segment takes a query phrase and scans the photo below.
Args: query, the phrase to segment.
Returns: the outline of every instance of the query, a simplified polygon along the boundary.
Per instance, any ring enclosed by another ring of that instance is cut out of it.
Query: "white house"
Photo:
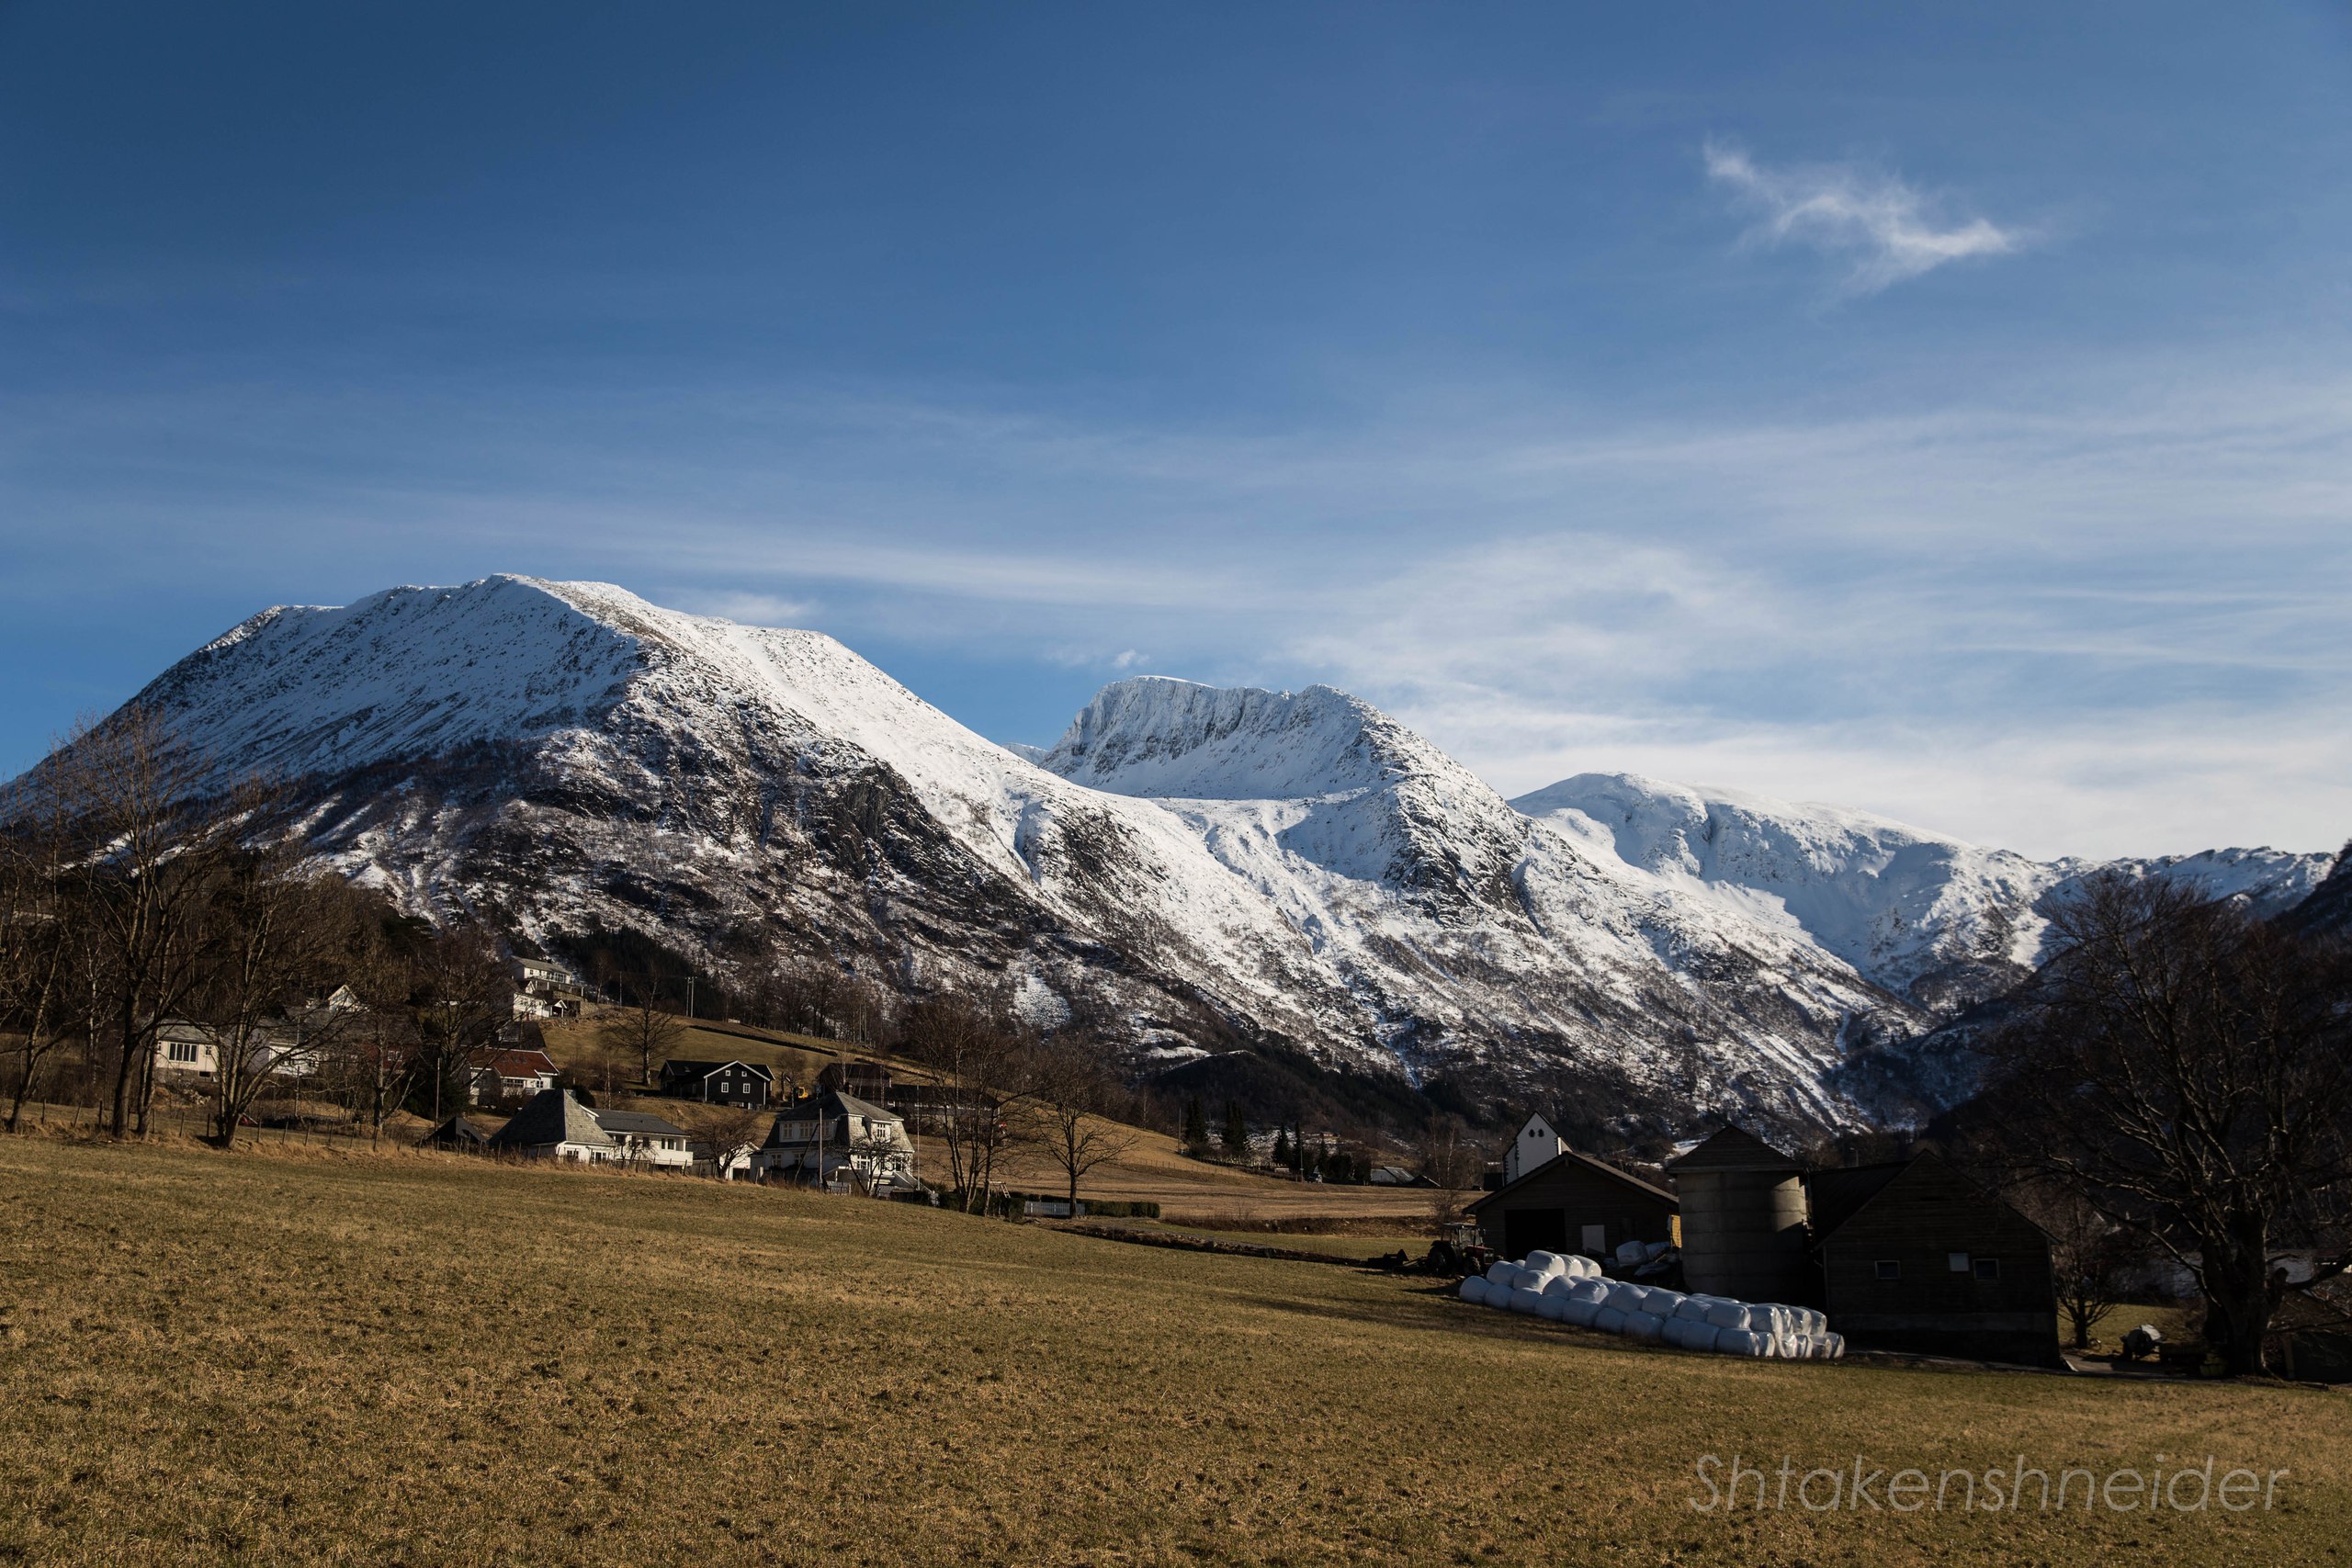
[[[658,1116],[637,1111],[598,1111],[590,1112],[598,1126],[617,1145],[615,1158],[620,1162],[662,1168],[688,1168],[695,1162],[688,1133]]]
[[[535,1049],[502,1049],[474,1067],[469,1090],[474,1103],[523,1100],[555,1087],[560,1071],[545,1051]]]
[[[1532,1116],[1521,1130],[1504,1156],[1504,1182],[1508,1185],[1547,1164],[1566,1151],[1567,1145],[1541,1114]]]
[[[854,1188],[878,1195],[920,1192],[914,1148],[900,1117],[870,1102],[831,1088],[787,1101],[776,1117],[767,1139],[752,1156],[753,1169],[763,1179]]]

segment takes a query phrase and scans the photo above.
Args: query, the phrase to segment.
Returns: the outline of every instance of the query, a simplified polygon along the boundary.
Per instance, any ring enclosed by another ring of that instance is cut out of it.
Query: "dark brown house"
[[[1664,1243],[1674,1239],[1678,1198],[1595,1158],[1569,1150],[1469,1205],[1467,1213],[1478,1224],[1485,1244],[1505,1257],[1517,1258],[1539,1249],[1606,1258],[1626,1240]]]
[[[2056,1337],[2056,1307],[2048,1236],[2015,1210],[1930,1154],[1901,1163],[1810,1172],[1805,1179],[1814,1245],[1830,1325],[1856,1345],[2041,1366],[2063,1366]]]
[[[753,1109],[765,1108],[774,1097],[774,1071],[763,1066],[738,1061],[715,1061],[674,1059],[662,1065],[661,1092],[666,1096]]]

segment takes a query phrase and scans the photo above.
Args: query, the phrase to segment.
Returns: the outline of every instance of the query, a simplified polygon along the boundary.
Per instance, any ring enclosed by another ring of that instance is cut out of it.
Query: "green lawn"
[[[666,1179],[506,1168],[451,1157],[105,1146],[0,1138],[0,1562],[424,1563],[1396,1562],[1481,1563],[2346,1562],[2352,1516],[2352,1400],[2312,1390],[1747,1362],[1646,1350],[1448,1301],[1421,1282],[1331,1268],[1154,1249],[911,1208]],[[2241,1515],[1691,1512],[1698,1458],[1885,1465],[2152,1465],[2159,1452],[2290,1472],[2275,1510]]]

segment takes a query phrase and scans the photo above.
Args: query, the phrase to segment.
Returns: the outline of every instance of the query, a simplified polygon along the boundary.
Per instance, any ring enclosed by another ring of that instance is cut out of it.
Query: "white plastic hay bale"
[[[1597,1258],[1588,1256],[1580,1256],[1578,1260],[1581,1265],[1581,1273],[1584,1278],[1596,1280],[1603,1277],[1604,1271],[1601,1262]]]
[[[1509,1287],[1510,1276],[1515,1274],[1520,1266],[1516,1261],[1498,1260],[1486,1272],[1485,1277],[1489,1283]]]
[[[1562,1273],[1550,1277],[1544,1283],[1542,1293],[1548,1297],[1568,1298],[1576,1281],[1573,1277]]]
[[[1626,1317],[1623,1331],[1628,1337],[1645,1343],[1660,1342],[1667,1320],[1648,1313],[1634,1313]]]
[[[1472,1275],[1462,1280],[1458,1293],[1461,1299],[1471,1303],[1482,1303],[1487,1300],[1489,1289],[1487,1281],[1481,1276]]]
[[[1565,1272],[1565,1259],[1558,1255],[1541,1249],[1529,1252],[1522,1266],[1548,1276]]]
[[[1537,1310],[1542,1300],[1542,1293],[1534,1289],[1521,1287],[1513,1289],[1509,1292],[1508,1306],[1510,1311],[1532,1315]]]
[[[1677,1319],[1681,1325],[1681,1343],[1684,1348],[1700,1352],[1712,1352],[1716,1349],[1720,1330],[1701,1319]]]
[[[1640,1263],[1647,1260],[1647,1254],[1644,1244],[1636,1240],[1630,1240],[1623,1243],[1615,1250],[1615,1260],[1622,1265],[1632,1265]]]
[[[1556,1322],[1563,1321],[1566,1310],[1571,1303],[1571,1299],[1564,1292],[1548,1290],[1540,1293],[1536,1314],[1547,1320]]]
[[[1590,1325],[1600,1331],[1615,1334],[1623,1332],[1628,1314],[1613,1305],[1605,1305],[1597,1310]]]
[[[1610,1281],[1608,1288],[1609,1293],[1607,1304],[1623,1312],[1633,1313],[1645,1310],[1644,1303],[1647,1294],[1647,1288],[1627,1281]]]
[[[1600,1308],[1600,1303],[1590,1300],[1571,1297],[1563,1310],[1560,1321],[1572,1326],[1582,1327],[1591,1326]]]
[[[1653,1261],[1662,1257],[1671,1248],[1669,1243],[1661,1241],[1645,1244],[1645,1261]]]
[[[1824,1337],[1827,1346],[1827,1358],[1831,1359],[1842,1359],[1846,1352],[1846,1342],[1844,1335],[1834,1332],[1827,1332]]]
[[[1681,1292],[1660,1287],[1645,1287],[1642,1308],[1646,1313],[1664,1318],[1676,1316],[1685,1298]]]
[[[1721,1353],[1748,1357],[1760,1356],[1765,1337],[1745,1330],[1726,1329],[1719,1332],[1715,1348]]]
[[[1675,1312],[1678,1318],[1702,1323],[1706,1321],[1709,1309],[1719,1302],[1720,1298],[1697,1294],[1686,1295]]]
[[[1711,1304],[1706,1313],[1706,1321],[1719,1329],[1735,1332],[1744,1332],[1748,1326],[1748,1309],[1745,1304],[1737,1302],[1721,1301]]]
[[[1597,1278],[1588,1278],[1572,1282],[1568,1289],[1575,1299],[1598,1306],[1608,1303],[1609,1282]]]

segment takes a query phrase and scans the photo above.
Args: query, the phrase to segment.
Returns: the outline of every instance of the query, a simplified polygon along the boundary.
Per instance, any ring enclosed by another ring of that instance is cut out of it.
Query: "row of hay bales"
[[[1835,1359],[1844,1354],[1844,1337],[1829,1331],[1824,1314],[1813,1309],[1772,1303],[1750,1303],[1603,1278],[1600,1264],[1588,1258],[1537,1251],[1520,1262],[1498,1261],[1485,1275],[1464,1279],[1459,1294],[1466,1301],[1687,1349],[1751,1357],[1800,1359]]]

